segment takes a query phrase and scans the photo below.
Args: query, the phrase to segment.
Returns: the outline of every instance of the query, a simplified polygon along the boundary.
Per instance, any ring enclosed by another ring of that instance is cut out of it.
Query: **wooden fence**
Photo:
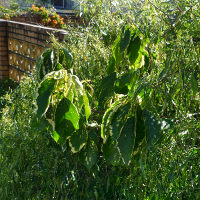
[[[19,82],[25,73],[30,73],[34,66],[36,61],[37,57],[41,55],[45,48],[46,48],[50,45],[46,42],[50,39],[50,34],[54,34],[54,35],[59,41],[63,40],[66,33],[65,31],[61,30],[44,27],[23,23],[11,21],[4,20],[0,20],[0,79],[10,78],[15,80]]]

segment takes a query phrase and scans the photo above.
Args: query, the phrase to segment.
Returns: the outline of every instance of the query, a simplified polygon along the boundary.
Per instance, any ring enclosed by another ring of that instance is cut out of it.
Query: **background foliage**
[[[199,2],[195,0],[169,1],[97,1],[82,0],[80,14],[84,18],[85,27],[65,27],[68,32],[65,44],[59,44],[54,38],[52,48],[45,51],[37,63],[37,71],[33,76],[22,81],[13,94],[6,96],[7,106],[4,110],[0,123],[1,134],[0,143],[0,166],[1,170],[0,189],[1,199],[175,199],[199,199],[200,195],[199,168],[200,164],[199,145],[200,122],[199,117],[200,106],[199,101],[200,74],[199,63]]]

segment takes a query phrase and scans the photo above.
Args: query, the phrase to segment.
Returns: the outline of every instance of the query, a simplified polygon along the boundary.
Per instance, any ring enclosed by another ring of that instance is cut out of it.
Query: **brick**
[[[0,49],[0,56],[2,57],[3,56],[7,56],[8,55],[8,51],[1,51]]]
[[[5,71],[0,71],[0,75],[3,76],[8,76],[9,72],[8,70],[3,70]]]
[[[7,47],[7,42],[5,41],[0,41],[0,46],[3,47]]]
[[[8,56],[6,55],[0,55],[0,60],[3,61],[7,61],[8,60]]]
[[[2,42],[6,42],[7,41],[7,37],[0,37],[0,41]]]
[[[7,29],[7,27],[1,27],[0,25],[0,31],[6,31]]]
[[[3,60],[5,61],[1,60],[0,61],[0,66],[4,66],[9,64],[8,61],[9,60]]]
[[[7,70],[8,72],[9,67],[7,66],[0,66],[0,71],[3,70],[3,71]]]
[[[0,44],[0,51],[7,51],[8,50],[7,46],[1,46]]]
[[[25,31],[25,35],[31,37],[35,38],[39,36],[36,32],[27,31],[26,33]]]
[[[0,37],[6,37],[7,36],[7,32],[5,31],[0,31]]]

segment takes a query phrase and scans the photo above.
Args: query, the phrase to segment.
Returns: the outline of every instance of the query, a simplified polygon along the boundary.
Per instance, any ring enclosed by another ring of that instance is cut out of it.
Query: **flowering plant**
[[[54,28],[62,28],[64,23],[63,21],[64,19],[59,16],[61,15],[59,15],[55,12],[51,12],[44,7],[38,7],[33,4],[30,10],[31,12],[36,14],[39,15],[41,20],[40,23],[45,26],[50,26]]]

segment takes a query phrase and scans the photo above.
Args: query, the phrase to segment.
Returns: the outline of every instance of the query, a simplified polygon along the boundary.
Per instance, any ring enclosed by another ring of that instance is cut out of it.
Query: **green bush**
[[[6,103],[5,97],[4,99],[3,97],[5,94],[6,96],[6,93],[10,92],[17,87],[18,83],[17,83],[14,81],[10,79],[6,80],[0,80],[0,114],[1,116],[1,111],[4,107]]]
[[[87,23],[86,27],[65,27],[68,31],[65,44],[61,44],[53,39],[53,47],[46,50],[37,62],[37,73],[21,82],[19,86],[11,95],[7,96],[7,105],[4,109],[0,125],[0,165],[1,169],[0,190],[1,199],[146,199],[199,199],[200,195],[199,170],[200,159],[199,142],[200,122],[199,118],[200,106],[199,88],[200,84],[199,61],[198,20],[200,15],[198,1],[160,1],[156,3],[136,1],[132,2],[122,1],[109,2],[84,0],[80,11]]]

